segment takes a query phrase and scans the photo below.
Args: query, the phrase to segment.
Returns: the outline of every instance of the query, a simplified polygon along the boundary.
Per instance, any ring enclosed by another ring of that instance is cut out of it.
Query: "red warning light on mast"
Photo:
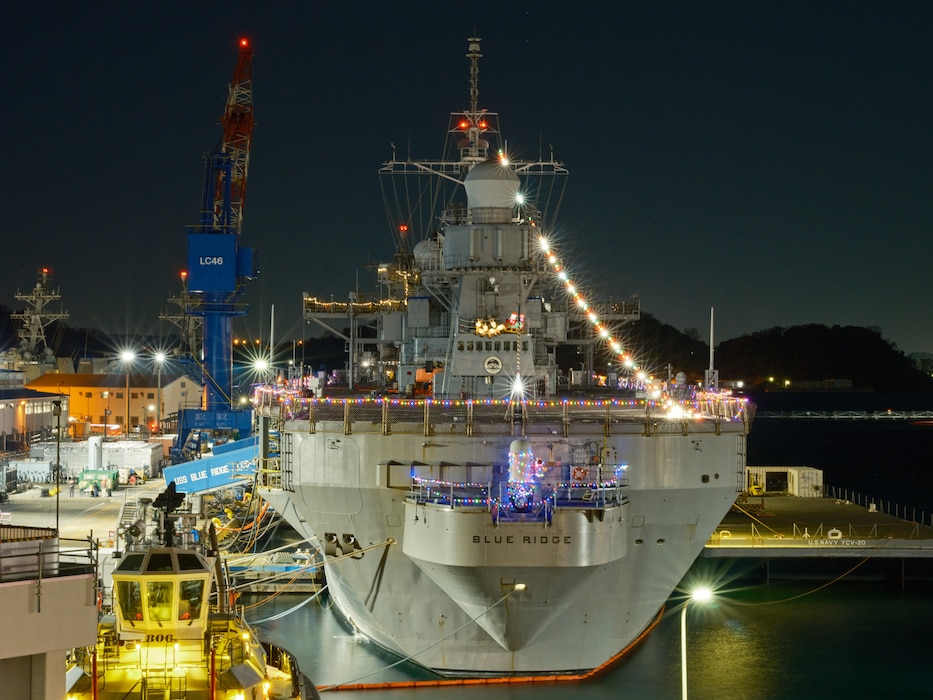
[[[239,41],[239,45],[244,48],[248,46],[249,44],[248,39],[242,37]]]

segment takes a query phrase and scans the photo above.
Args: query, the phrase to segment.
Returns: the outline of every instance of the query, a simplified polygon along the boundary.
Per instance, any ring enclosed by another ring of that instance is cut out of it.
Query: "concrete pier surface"
[[[141,497],[155,498],[167,487],[163,478],[156,478],[133,486],[121,486],[113,490],[111,496],[107,496],[105,490],[101,496],[93,497],[75,490],[72,496],[68,484],[63,484],[60,491],[56,496],[54,484],[40,484],[19,493],[11,493],[8,500],[0,504],[0,520],[4,525],[55,528],[57,507],[60,536],[66,539],[84,539],[89,536],[102,542],[114,539],[121,507],[124,501],[134,502]]]

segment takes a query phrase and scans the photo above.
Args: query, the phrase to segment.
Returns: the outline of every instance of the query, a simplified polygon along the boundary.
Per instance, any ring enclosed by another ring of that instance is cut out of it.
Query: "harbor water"
[[[689,696],[700,699],[782,699],[933,698],[933,679],[930,675],[928,645],[933,629],[933,594],[928,585],[909,583],[904,592],[890,583],[842,582],[815,591],[821,584],[776,583],[720,592],[713,603],[688,607],[687,635]],[[579,694],[594,700],[625,698],[681,698],[679,603],[672,599],[660,623],[645,640],[608,672],[584,682],[332,691],[322,691],[322,696],[395,700],[439,698],[457,700],[556,700]],[[408,664],[395,665],[398,659],[352,633],[323,605],[314,602],[291,615],[259,625],[261,636],[296,653],[302,670],[319,688],[340,684],[371,684],[433,678],[431,673]],[[288,595],[261,609],[266,616],[300,602],[301,596]]]
[[[687,636],[689,697],[697,699],[847,699],[889,697],[933,699],[933,678],[930,674],[928,644],[933,635],[933,581],[869,581],[852,576],[836,581],[795,581],[729,580],[730,572],[724,569],[714,583],[718,594],[711,604],[690,603],[687,613]],[[884,423],[768,419],[755,422],[747,462],[757,465],[804,465],[824,469],[824,481],[925,510],[928,525],[933,505],[933,426]],[[609,671],[584,682],[322,691],[323,696],[396,700],[439,698],[454,700],[556,700],[579,695],[596,700],[624,698],[681,698],[681,596],[674,594],[656,628]],[[403,661],[352,633],[331,609],[326,595],[279,619],[269,619],[303,602],[308,596],[285,594],[251,611],[262,637],[295,653],[304,673],[321,689],[334,685],[377,684],[437,678],[431,672]],[[684,587],[708,567],[697,566],[684,578]]]

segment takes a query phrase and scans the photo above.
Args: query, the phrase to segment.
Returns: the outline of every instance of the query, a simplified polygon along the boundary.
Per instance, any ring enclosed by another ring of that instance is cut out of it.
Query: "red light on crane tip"
[[[239,43],[241,47],[245,47],[248,46],[248,40],[245,38],[241,38]]]

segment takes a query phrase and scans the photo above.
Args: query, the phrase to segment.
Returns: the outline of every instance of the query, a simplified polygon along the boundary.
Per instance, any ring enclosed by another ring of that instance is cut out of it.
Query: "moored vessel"
[[[341,614],[360,632],[394,653],[446,675],[517,675],[585,672],[611,661],[647,629],[744,485],[745,443],[752,416],[750,403],[717,390],[712,366],[702,386],[691,386],[681,374],[659,383],[644,374],[617,336],[622,325],[639,317],[639,301],[604,303],[586,301],[551,240],[547,181],[561,180],[567,169],[555,159],[520,161],[499,144],[498,116],[478,106],[479,39],[470,39],[470,108],[451,115],[449,160],[419,161],[391,159],[381,169],[385,176],[432,180],[455,189],[452,197],[418,186],[404,188],[441,203],[441,210],[414,246],[408,241],[419,218],[401,215],[393,261],[377,266],[379,294],[336,302],[305,295],[304,318],[338,331],[349,325],[347,388],[326,387],[313,397],[298,387],[257,397],[276,436],[274,449],[261,455],[262,494],[303,536],[316,537],[325,556],[327,584]],[[577,345],[585,359],[582,375],[560,369],[558,350]],[[609,356],[610,372],[596,372],[594,357]]]
[[[233,591],[227,590],[216,547],[216,535],[213,548],[199,547],[190,535],[176,536],[171,521],[157,520],[164,537],[159,547],[139,531],[128,539],[127,548],[112,571],[112,607],[101,609],[96,645],[73,651],[68,698],[72,700],[112,700],[135,697],[184,698],[191,700],[280,700],[318,695],[311,685],[306,684],[293,657],[287,651],[261,641],[248,623]],[[148,522],[145,506],[139,522]]]

